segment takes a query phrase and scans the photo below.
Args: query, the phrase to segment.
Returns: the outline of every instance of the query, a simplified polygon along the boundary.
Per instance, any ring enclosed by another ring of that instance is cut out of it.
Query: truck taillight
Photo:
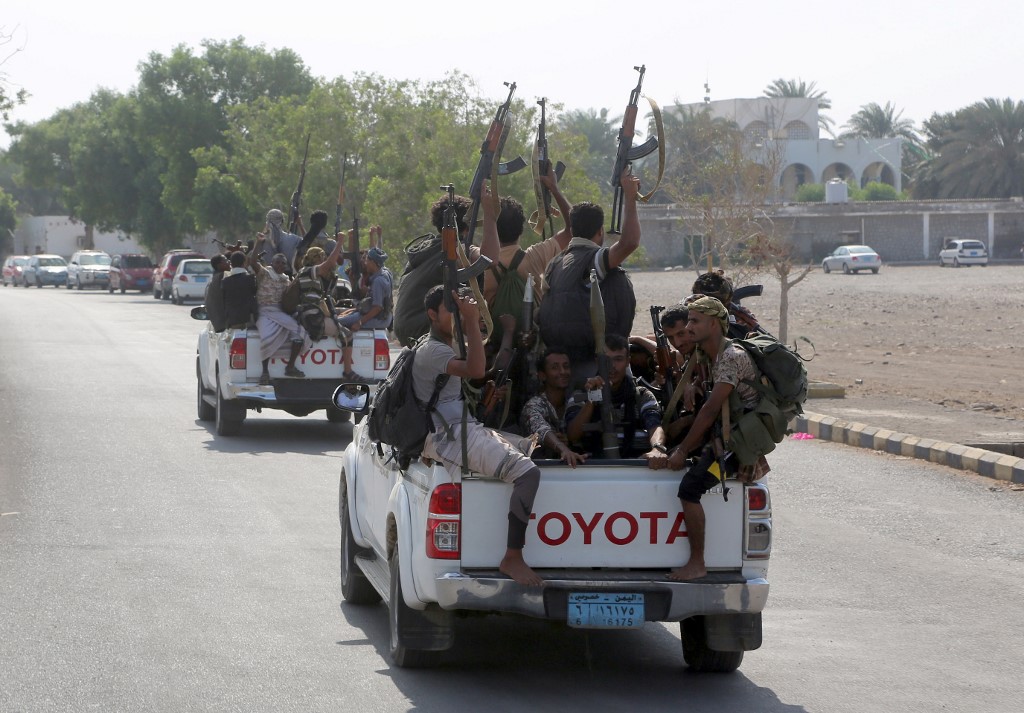
[[[768,500],[767,491],[759,487],[751,487],[747,489],[748,501],[748,509],[751,511],[760,511],[767,509]]]
[[[229,351],[229,364],[231,369],[236,369],[245,370],[247,366],[246,358],[247,354],[247,337],[235,337],[232,341]]]
[[[446,483],[436,487],[431,494],[428,510],[426,532],[426,554],[429,559],[460,559],[460,546],[461,484]]]
[[[374,343],[374,371],[388,371],[390,368],[390,351],[387,339],[377,338]]]
[[[744,559],[766,559],[770,557],[772,541],[772,529],[769,494],[767,489],[758,485],[751,485],[746,488],[747,496],[746,541]]]

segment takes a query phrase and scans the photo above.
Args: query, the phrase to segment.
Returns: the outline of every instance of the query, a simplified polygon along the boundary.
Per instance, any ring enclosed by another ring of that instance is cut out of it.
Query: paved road
[[[221,440],[195,418],[194,339],[196,328],[184,309],[143,297],[92,292],[0,289],[0,711],[282,711],[623,710],[752,711],[1018,711],[1020,662],[1024,657],[1024,494],[936,466],[814,441],[786,442],[772,458],[776,538],[763,649],[748,654],[738,674],[698,677],[683,669],[676,626],[653,625],[632,633],[589,633],[512,617],[460,621],[457,642],[440,671],[396,671],[387,666],[385,610],[338,605],[336,497],[339,453],[350,437],[349,425],[331,425],[319,414],[303,419],[267,414],[251,417],[239,438]]]

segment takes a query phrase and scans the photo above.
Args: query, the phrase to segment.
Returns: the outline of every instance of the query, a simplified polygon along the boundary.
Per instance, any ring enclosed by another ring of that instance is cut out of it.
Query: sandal
[[[270,385],[270,377],[268,373],[264,373],[260,376],[258,384],[262,386],[266,386]]]
[[[293,366],[290,366],[285,368],[285,376],[290,377],[301,378],[305,376],[304,372]]]

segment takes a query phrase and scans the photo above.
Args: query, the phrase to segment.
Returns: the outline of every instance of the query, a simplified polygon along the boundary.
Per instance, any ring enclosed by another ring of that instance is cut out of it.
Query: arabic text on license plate
[[[645,622],[644,595],[635,593],[570,593],[568,597],[567,622],[569,626],[579,628],[641,628]]]

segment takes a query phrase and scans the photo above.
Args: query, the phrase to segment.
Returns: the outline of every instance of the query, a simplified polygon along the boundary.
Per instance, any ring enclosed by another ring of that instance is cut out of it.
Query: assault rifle
[[[459,237],[454,185],[450,183],[440,188],[448,193],[448,203],[443,215],[443,225],[441,233],[442,243],[442,252],[441,256],[443,276],[444,303],[449,312],[455,316],[455,334],[462,360],[466,358],[466,349],[461,321],[453,292],[458,291],[461,286],[480,276],[493,263],[488,257],[480,255],[474,263],[464,268],[458,268],[458,249]]]
[[[671,346],[660,323],[660,314],[665,308],[661,306],[651,306],[650,310],[656,344],[655,359],[657,373],[662,376],[665,384],[662,388],[663,400],[663,407],[667,407],[672,394],[675,389],[675,369]]]
[[[295,234],[299,231],[301,197],[306,170],[311,133],[308,133],[305,145],[305,149],[300,172],[300,176],[296,190],[292,195],[291,199],[289,232]]]
[[[590,270],[591,294],[590,312],[595,341],[595,352],[598,368],[598,374],[603,382],[600,409],[603,451],[605,458],[618,459],[619,455],[618,438],[612,418],[612,402],[610,386],[610,360],[606,352],[605,336],[606,322],[604,305],[596,270]]]
[[[508,112],[517,84],[505,82],[505,86],[510,87],[507,99],[498,109],[480,149],[480,158],[470,187],[469,196],[472,201],[472,205],[466,216],[468,230],[465,241],[467,251],[472,244],[485,181],[491,178],[496,168],[496,176],[508,175],[524,168],[527,164],[520,155],[507,163],[500,163],[501,151],[510,126]],[[496,187],[492,186],[492,190],[496,192]],[[495,165],[495,158],[500,162]]]
[[[639,72],[638,84],[631,92],[618,135],[618,146],[610,183],[614,190],[612,208],[610,234],[620,234],[624,198],[621,183],[621,175],[632,161],[645,157],[660,147],[658,137],[651,136],[643,144],[634,147],[632,143],[634,138],[639,99],[645,71],[645,65],[633,68]]]
[[[348,256],[351,264],[350,269],[351,288],[353,299],[358,300],[364,296],[360,288],[361,272],[361,260],[359,242],[359,221],[355,207],[353,207],[353,212],[352,232],[349,242],[349,251]]]
[[[334,234],[336,240],[338,235],[341,231],[341,221],[343,205],[345,197],[345,175],[347,164],[347,151],[342,158],[338,199],[336,204],[336,208],[334,226]]]
[[[533,224],[535,232],[545,238],[555,234],[551,204],[552,196],[547,187],[535,180],[534,187],[538,207]],[[534,149],[533,166],[535,179],[549,174],[551,170],[546,132],[546,98],[542,98],[537,102],[541,108],[541,116]],[[554,168],[555,179],[560,181],[565,169],[565,164],[559,161]],[[546,231],[550,227],[550,234]]]

